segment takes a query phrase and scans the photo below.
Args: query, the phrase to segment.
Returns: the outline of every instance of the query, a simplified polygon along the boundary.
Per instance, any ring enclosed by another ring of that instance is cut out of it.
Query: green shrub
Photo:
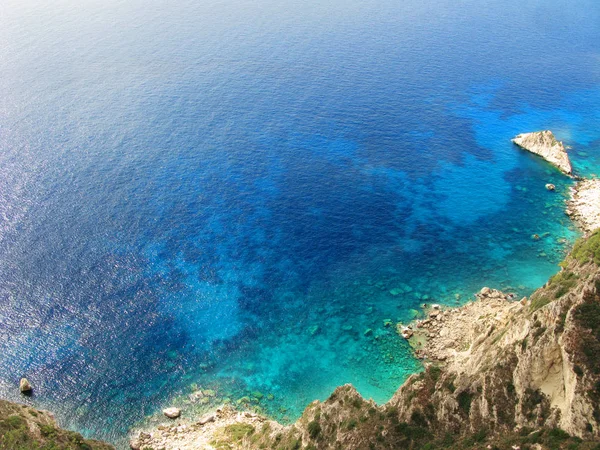
[[[546,305],[552,301],[552,299],[544,295],[538,294],[536,294],[531,297],[531,303],[530,307],[532,311],[535,311],[541,308]]]
[[[231,439],[238,442],[242,440],[244,437],[248,436],[253,433],[254,433],[255,429],[252,425],[240,423],[237,423],[226,426],[224,430],[226,434],[228,434]]]
[[[430,366],[428,370],[429,374],[431,378],[434,382],[437,382],[441,374],[441,368],[437,366]]]
[[[314,421],[309,422],[307,427],[309,434],[309,435],[312,439],[316,439],[320,434],[322,430],[321,427],[320,423],[318,421],[312,420]]]
[[[469,392],[465,391],[464,391],[460,393],[459,393],[457,397],[458,405],[459,403],[459,408],[467,415],[469,415],[473,396]]]

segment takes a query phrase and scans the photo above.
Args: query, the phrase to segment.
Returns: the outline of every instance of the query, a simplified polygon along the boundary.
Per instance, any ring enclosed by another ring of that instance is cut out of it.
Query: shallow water
[[[216,392],[208,405],[185,405],[187,411],[209,407],[214,402],[244,398],[280,420],[294,420],[312,399],[325,399],[338,384],[353,383],[364,396],[384,403],[409,374],[421,369],[393,328],[396,321],[409,321],[425,301],[459,305],[485,284],[526,296],[546,281],[578,234],[563,212],[571,181],[540,160],[514,147],[509,139],[520,132],[549,128],[568,145],[577,173],[589,176],[600,169],[600,28],[600,6],[593,1],[535,3],[462,1],[352,2],[180,2],[176,5],[155,1],[18,2],[10,0],[0,10],[0,396],[54,410],[62,424],[120,444],[130,426],[169,403],[185,400],[193,383]],[[37,389],[31,399],[20,398],[15,387],[25,374]],[[552,194],[543,187],[549,181],[558,187]]]

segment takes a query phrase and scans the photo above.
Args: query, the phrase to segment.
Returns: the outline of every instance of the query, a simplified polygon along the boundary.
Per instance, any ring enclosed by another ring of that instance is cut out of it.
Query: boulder
[[[163,414],[167,417],[171,419],[175,419],[179,417],[181,414],[181,410],[178,408],[174,407],[170,407],[163,410]]]
[[[556,185],[549,183],[545,185],[545,188],[550,191],[555,191],[555,186]]]
[[[21,378],[19,385],[19,388],[22,393],[30,393],[32,390],[33,389],[29,381],[25,378]]]
[[[198,422],[198,424],[203,425],[207,423],[215,421],[216,419],[215,415],[211,415],[213,414],[201,418]]]
[[[413,330],[407,327],[402,327],[401,331],[401,335],[403,338],[408,340],[409,339],[414,335]]]

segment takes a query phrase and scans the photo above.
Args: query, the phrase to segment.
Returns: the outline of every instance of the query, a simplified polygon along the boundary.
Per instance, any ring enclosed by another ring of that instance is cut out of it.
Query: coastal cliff
[[[7,450],[115,450],[111,445],[98,441],[84,439],[80,434],[59,428],[53,415],[46,411],[41,411],[27,406],[0,400],[0,449]]]
[[[258,415],[226,407],[196,423],[179,423],[141,434],[132,441],[132,448],[197,449],[271,448],[292,449],[476,448],[597,448],[600,430],[600,230],[579,241],[562,265],[562,270],[528,299],[515,300],[499,291],[483,288],[474,301],[460,308],[431,310],[426,319],[409,325],[414,332],[410,339],[416,353],[425,359],[425,371],[410,377],[387,404],[381,406],[362,398],[351,385],[338,387],[326,401],[311,403],[297,422],[289,426],[283,426]]]
[[[540,156],[563,172],[568,175],[572,175],[572,167],[568,155],[562,142],[558,141],[550,130],[520,134],[511,141],[523,149]]]

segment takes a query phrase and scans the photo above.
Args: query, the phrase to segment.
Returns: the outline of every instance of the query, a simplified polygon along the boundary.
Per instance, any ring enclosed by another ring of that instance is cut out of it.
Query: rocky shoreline
[[[568,200],[566,213],[582,228],[584,232],[589,233],[596,229],[600,228],[600,179],[592,178],[594,179],[585,179],[577,182],[571,190],[570,200]]]
[[[476,300],[456,308],[431,307],[426,314],[427,318],[414,321],[406,328],[412,329],[412,334],[408,340],[414,351],[415,356],[425,361],[443,362],[447,361],[456,362],[469,357],[471,344],[474,340],[474,336],[478,336],[491,327],[498,327],[506,325],[508,319],[512,314],[527,305],[527,298],[523,298],[517,302],[512,294],[506,294],[497,290],[485,287],[475,295]]]
[[[150,448],[157,450],[184,450],[213,449],[215,441],[219,439],[220,434],[229,427],[241,424],[247,427],[260,428],[266,424],[275,432],[282,431],[285,427],[277,422],[255,413],[244,411],[238,411],[229,405],[225,405],[214,412],[194,421],[186,420],[180,420],[159,426],[154,429],[139,432],[136,437],[131,440],[130,444],[131,450],[141,450]]]

